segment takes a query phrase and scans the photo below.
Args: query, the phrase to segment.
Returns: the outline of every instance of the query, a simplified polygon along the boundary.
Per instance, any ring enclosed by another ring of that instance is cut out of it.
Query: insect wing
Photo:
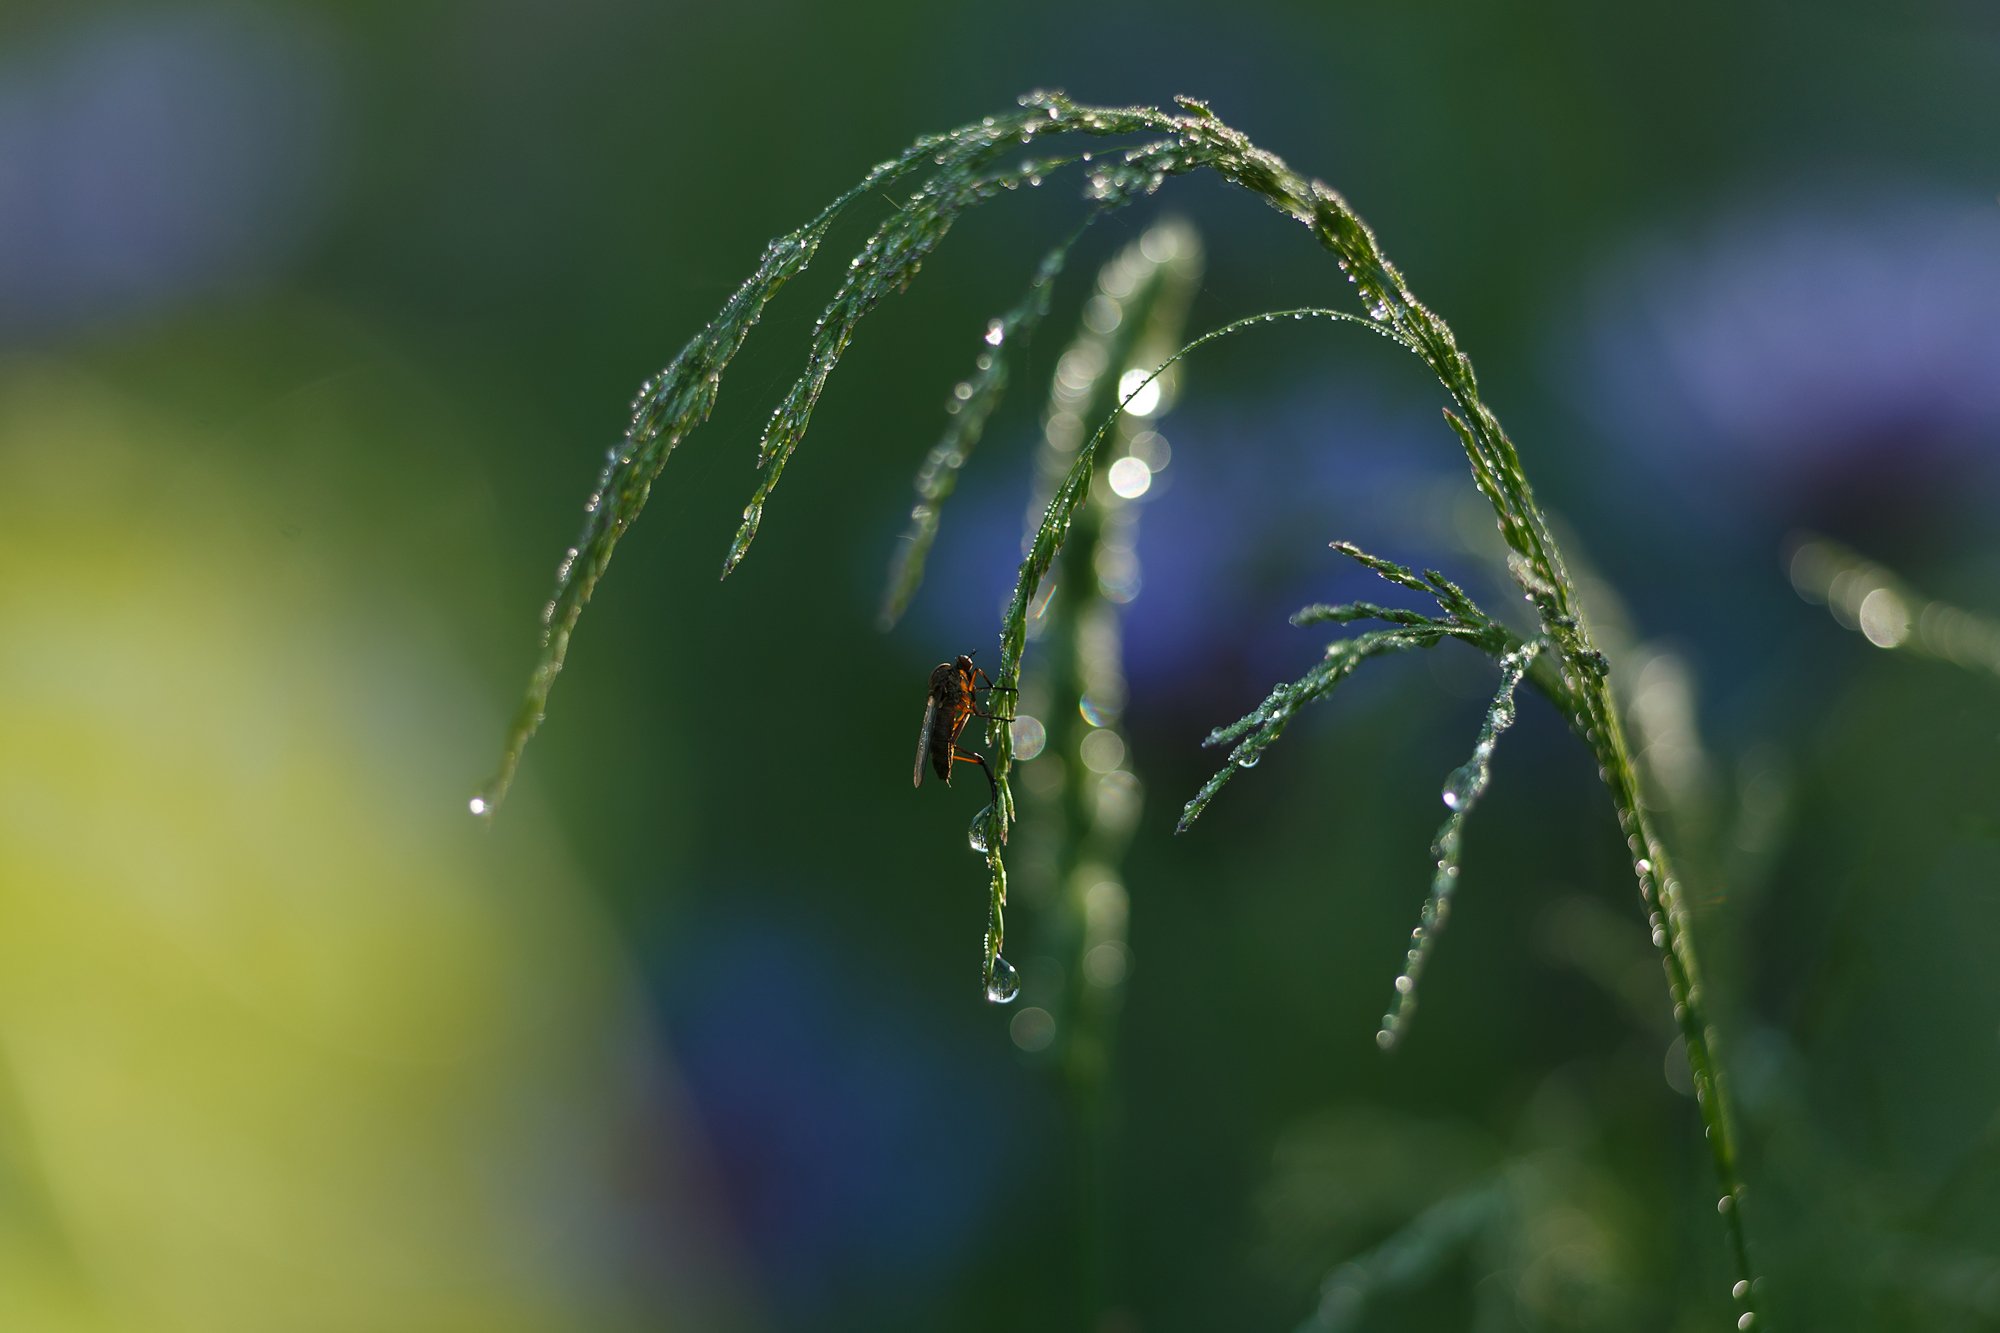
[[[917,749],[913,779],[913,787],[921,787],[931,746],[933,733],[938,721],[938,700],[934,692],[927,701]]]

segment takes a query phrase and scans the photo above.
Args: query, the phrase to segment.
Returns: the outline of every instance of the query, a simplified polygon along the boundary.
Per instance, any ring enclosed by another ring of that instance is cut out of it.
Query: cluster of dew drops
[[[995,1004],[1009,1004],[1018,997],[1020,986],[1019,971],[991,947],[990,935],[985,944],[985,956],[991,960],[990,970],[985,972],[985,994],[988,1001]],[[994,805],[988,804],[975,813],[968,830],[968,843],[970,851],[983,858],[990,857],[990,838],[988,830],[995,815]]]

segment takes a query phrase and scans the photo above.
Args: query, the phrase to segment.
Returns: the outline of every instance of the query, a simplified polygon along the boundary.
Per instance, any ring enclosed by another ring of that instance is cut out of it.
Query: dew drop
[[[1731,1291],[1732,1297],[1740,1301],[1748,1295],[1750,1285],[1748,1281],[1739,1279],[1732,1287]]]
[[[989,804],[978,811],[973,818],[968,831],[968,845],[975,854],[986,855],[989,851],[988,827],[994,813],[993,806]]]
[[[1469,763],[1456,769],[1448,775],[1441,793],[1441,799],[1448,809],[1456,811],[1465,808],[1477,795],[1481,784],[1479,771]]]
[[[483,817],[490,813],[492,806],[488,799],[482,795],[474,795],[469,801],[468,806],[470,813],[476,817]]]
[[[1018,970],[1003,958],[995,955],[986,985],[986,997],[990,1003],[1001,1004],[1011,1003],[1019,995],[1020,983]]]
[[[1237,766],[1246,769],[1256,767],[1261,758],[1261,753],[1257,751],[1251,751],[1236,759]]]

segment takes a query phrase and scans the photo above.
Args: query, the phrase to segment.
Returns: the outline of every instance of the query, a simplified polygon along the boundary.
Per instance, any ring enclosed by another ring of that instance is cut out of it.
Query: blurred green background
[[[1772,1320],[1789,1329],[2000,1328],[2000,681],[1877,650],[1790,589],[1789,535],[1826,531],[1957,604],[2000,611],[2000,18],[1987,3],[1541,6],[753,4],[15,5],[0,19],[0,1326],[20,1330],[1288,1329],[1359,1281],[1353,1261],[1425,1214],[1460,1218],[1413,1280],[1361,1310],[1370,1329],[1721,1329],[1734,1321],[1706,1151],[1608,802],[1552,708],[1529,701],[1468,832],[1464,889],[1406,1048],[1384,1059],[1372,1038],[1421,896],[1441,777],[1465,758],[1491,681],[1470,653],[1376,663],[1177,840],[1172,819],[1206,772],[1200,737],[1312,662],[1323,641],[1283,620],[1301,602],[1372,594],[1324,548],[1342,536],[1504,598],[1434,386],[1374,341],[1302,326],[1225,343],[1190,364],[1139,544],[1145,588],[1127,610],[1130,745],[1148,800],[1129,862],[1131,961],[1116,1057],[1108,1255],[1082,1235],[1077,1137],[1058,1081],[975,984],[984,882],[963,833],[978,797],[905,784],[930,665],[992,641],[1014,566],[1037,410],[1095,266],[1167,209],[1196,224],[1209,258],[1190,327],[1345,294],[1331,259],[1263,207],[1197,178],[1096,229],[962,486],[916,609],[886,637],[872,615],[920,460],[985,328],[1078,208],[1064,177],[968,218],[910,292],[864,326],[742,571],[716,583],[764,414],[789,382],[840,258],[893,203],[867,200],[768,317],[603,584],[509,806],[490,829],[466,816],[530,665],[538,611],[625,404],[784,232],[917,134],[973,119],[1040,85],[1102,103],[1200,95],[1264,146],[1345,192],[1466,348],[1621,633],[1612,657],[1682,850],[1742,1133],[1750,1226]],[[1021,893],[1008,953],[1033,965],[1039,907]]]

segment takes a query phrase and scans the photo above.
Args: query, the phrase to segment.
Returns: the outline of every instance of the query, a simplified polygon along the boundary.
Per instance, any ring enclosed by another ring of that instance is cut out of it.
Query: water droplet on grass
[[[973,818],[968,830],[968,845],[975,854],[986,855],[989,850],[989,842],[988,829],[994,813],[993,806],[989,804],[978,811]]]
[[[1003,958],[996,955],[986,985],[986,997],[990,1003],[1001,1004],[1011,1003],[1019,995],[1020,983],[1018,970]]]
[[[1479,796],[1483,776],[1475,765],[1467,764],[1455,769],[1448,775],[1441,793],[1441,799],[1447,808],[1455,811],[1463,808]]]

